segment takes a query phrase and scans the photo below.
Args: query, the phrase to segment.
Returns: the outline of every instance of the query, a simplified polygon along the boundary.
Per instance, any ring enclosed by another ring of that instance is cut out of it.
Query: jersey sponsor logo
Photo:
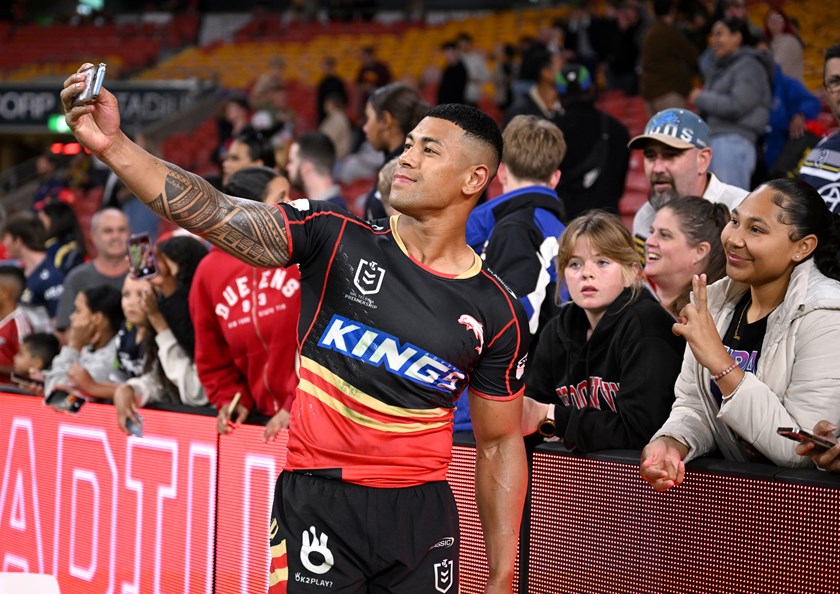
[[[360,261],[354,279],[354,284],[359,291],[364,295],[370,295],[378,293],[381,287],[385,272],[385,270],[379,267],[376,262],[360,259]]]
[[[609,409],[616,413],[615,397],[620,388],[620,383],[606,381],[597,376],[592,376],[588,380],[584,380],[575,385],[557,387],[556,392],[564,406],[573,406],[578,409],[591,408],[602,409],[601,400],[605,402]]]
[[[448,548],[454,545],[455,541],[454,537],[447,537],[440,540],[429,548],[430,551],[437,548]]]
[[[410,343],[401,344],[398,338],[376,329],[348,319],[338,315],[334,315],[318,342],[318,346],[329,349],[378,368],[384,364],[386,370],[415,383],[447,393],[455,392],[458,382],[465,378],[465,374],[454,366]]]
[[[318,575],[326,574],[334,565],[334,557],[327,545],[328,541],[328,537],[325,532],[318,536],[315,526],[311,526],[308,531],[305,530],[302,534],[302,545],[300,553],[300,558],[301,562],[306,569],[311,572]],[[312,536],[310,541],[310,531]]]
[[[467,314],[463,314],[458,318],[458,323],[465,326],[467,331],[471,331],[479,342],[479,346],[474,347],[478,354],[482,354],[484,343],[484,334],[483,325],[472,316]]]
[[[454,562],[450,559],[445,559],[440,563],[434,564],[435,589],[444,594],[450,590],[454,582]]]

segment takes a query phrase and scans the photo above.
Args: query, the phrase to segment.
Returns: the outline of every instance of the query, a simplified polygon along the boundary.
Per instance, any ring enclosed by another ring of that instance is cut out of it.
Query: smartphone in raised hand
[[[100,63],[97,65],[93,65],[87,69],[88,74],[85,87],[80,93],[73,98],[72,106],[86,105],[95,102],[100,94],[106,70],[106,64]]]

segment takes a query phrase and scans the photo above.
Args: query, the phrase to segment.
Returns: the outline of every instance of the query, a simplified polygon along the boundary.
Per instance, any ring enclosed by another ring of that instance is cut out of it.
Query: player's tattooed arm
[[[204,179],[166,162],[167,172],[163,192],[146,205],[158,215],[171,221],[183,228],[203,237],[219,248],[247,263],[259,267],[287,266],[289,257],[288,240],[284,219],[276,206],[229,196],[216,189]]]

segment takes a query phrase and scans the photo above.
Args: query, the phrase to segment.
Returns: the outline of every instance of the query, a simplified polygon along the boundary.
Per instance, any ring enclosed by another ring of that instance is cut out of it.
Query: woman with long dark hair
[[[151,402],[179,403],[191,406],[202,406],[209,403],[199,380],[194,362],[195,340],[193,324],[189,313],[188,296],[196,268],[209,251],[203,242],[191,236],[174,236],[160,242],[156,247],[158,275],[151,280],[152,290],[146,293],[142,306],[148,320],[148,326],[143,342],[145,361],[142,375],[128,380],[117,388],[114,396],[119,426],[126,434],[130,433],[128,420],[138,423],[137,409]]]
[[[686,306],[673,330],[688,342],[681,373],[675,385],[676,400],[669,418],[641,454],[641,475],[658,491],[680,484],[684,475],[684,462],[717,450],[728,460],[767,462],[790,467],[811,465],[810,459],[797,455],[794,442],[777,434],[776,428],[786,426],[812,427],[821,419],[840,419],[840,370],[835,362],[840,344],[840,263],[837,258],[840,241],[840,223],[814,188],[796,179],[776,179],[758,187],[732,212],[731,220],[721,233],[728,277],[707,288],[704,274],[694,278],[694,303]]]
[[[364,131],[367,140],[373,148],[385,153],[385,164],[402,153],[407,134],[418,124],[430,107],[416,90],[402,83],[391,83],[377,89],[371,94],[366,103]],[[365,201],[364,218],[369,219],[385,218],[386,214],[377,191],[377,185],[375,182]]]

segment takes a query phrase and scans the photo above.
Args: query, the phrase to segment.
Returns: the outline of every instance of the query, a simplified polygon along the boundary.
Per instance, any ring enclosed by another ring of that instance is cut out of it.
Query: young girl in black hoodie
[[[674,397],[674,384],[680,370],[685,342],[672,334],[673,319],[642,285],[641,271],[631,236],[618,217],[602,211],[591,211],[572,221],[561,237],[557,260],[558,276],[563,278],[572,299],[542,332],[526,382],[523,417],[523,433],[527,435],[539,431],[544,437],[560,437],[569,448],[585,452],[602,449],[641,449],[668,416]]]

